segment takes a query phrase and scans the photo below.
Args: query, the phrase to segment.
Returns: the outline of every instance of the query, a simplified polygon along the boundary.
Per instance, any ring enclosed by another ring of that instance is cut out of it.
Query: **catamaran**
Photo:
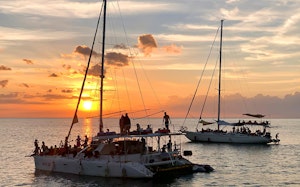
[[[221,120],[220,116],[221,112],[221,85],[222,51],[223,20],[221,20],[220,42],[219,55],[219,69],[218,100],[218,114],[216,122],[217,124],[217,129],[213,130],[214,129],[203,129],[203,127],[200,131],[197,127],[195,131],[187,130],[187,127],[183,127],[181,131],[184,132],[186,137],[190,140],[194,142],[200,142],[223,143],[228,143],[251,144],[267,144],[272,142],[277,143],[281,140],[278,139],[278,134],[276,134],[276,138],[272,138],[271,133],[267,131],[267,128],[270,128],[270,122],[268,121],[256,120],[252,121],[251,120],[247,121],[241,120],[235,123],[228,122]],[[216,123],[214,122],[203,120],[201,116],[196,127],[200,124],[205,126],[210,125]],[[253,117],[257,119],[261,119],[265,116],[261,114],[251,114],[247,113],[246,116]],[[220,129],[221,125],[223,127],[232,127],[232,130],[229,131]],[[251,131],[250,126],[261,127],[256,129],[255,131]]]
[[[103,115],[103,94],[105,55],[105,32],[107,0],[103,0],[102,9],[103,7],[103,28],[101,65],[100,82],[100,103],[99,132],[93,138],[89,145],[86,141],[84,145],[73,146],[69,145],[71,132],[74,124],[78,122],[77,113],[85,83],[92,54],[97,33],[97,29],[96,30],[87,67],[81,89],[77,105],[69,131],[62,146],[49,149],[40,149],[36,139],[33,156],[36,170],[93,176],[108,177],[133,178],[151,178],[174,174],[178,175],[197,172],[209,172],[214,170],[210,165],[203,164],[203,165],[192,163],[181,154],[181,146],[174,141],[174,136],[182,136],[182,132],[172,132],[168,129],[159,129],[155,131],[150,127],[144,130],[139,130],[131,132],[121,130],[121,133],[111,132],[104,132]],[[101,15],[100,13],[97,24],[98,28]],[[154,142],[151,147],[147,140]],[[185,151],[186,155],[190,155],[191,151]],[[166,146],[163,142],[169,142]],[[162,140],[167,138],[167,141]]]

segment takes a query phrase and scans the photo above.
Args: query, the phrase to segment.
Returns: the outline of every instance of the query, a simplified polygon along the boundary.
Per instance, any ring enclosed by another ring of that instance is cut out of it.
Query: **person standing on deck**
[[[163,122],[165,123],[166,130],[167,128],[169,131],[169,124],[171,121],[169,115],[168,116],[166,112],[164,112]]]
[[[131,121],[127,113],[126,112],[124,119],[124,123],[125,133],[129,134],[131,126]]]

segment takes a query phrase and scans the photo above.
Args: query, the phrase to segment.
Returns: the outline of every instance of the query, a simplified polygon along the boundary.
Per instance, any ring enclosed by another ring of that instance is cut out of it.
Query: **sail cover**
[[[234,126],[237,124],[235,123],[231,123],[221,120],[219,120],[218,123],[220,125]]]
[[[259,114],[255,114],[245,113],[247,114],[242,114],[244,115],[253,117],[257,118],[261,118],[265,117],[265,115]]]
[[[202,123],[204,125],[210,125],[214,123],[215,122],[209,122],[201,119],[199,122],[200,123]]]

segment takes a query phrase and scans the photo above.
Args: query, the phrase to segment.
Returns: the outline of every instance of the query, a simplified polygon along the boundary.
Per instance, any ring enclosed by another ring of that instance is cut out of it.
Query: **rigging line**
[[[124,110],[119,111],[105,114],[102,115],[104,116],[108,116],[121,113],[122,112],[124,112]],[[92,116],[86,117],[87,119],[91,118],[95,118],[100,116],[98,115],[96,116]]]
[[[75,122],[76,124],[78,121],[78,119],[77,114],[80,103],[80,102],[82,95],[85,84],[85,83],[87,76],[91,60],[91,59],[93,52],[95,42],[97,34],[100,21],[101,16],[103,8],[103,7],[101,4],[101,7],[98,18],[97,23],[97,24],[93,40],[91,50],[90,52],[88,61],[86,69],[85,74],[81,88],[77,104],[75,112],[73,118],[72,123],[69,130],[68,134],[66,138],[66,142],[68,140],[71,133],[71,131]]]
[[[133,120],[146,118],[160,113],[165,111],[163,110],[161,110],[161,111],[150,114],[147,115],[142,117],[137,118],[133,118]]]
[[[132,60],[132,62],[133,66],[135,75],[137,82],[139,90],[140,95],[142,100],[143,106],[145,110],[146,115],[148,115],[147,112],[145,104],[143,95],[141,89],[140,83],[138,78],[136,69],[135,64]],[[126,30],[125,27],[124,21],[123,20],[123,16],[122,16],[119,4],[119,1],[117,1],[117,3],[120,15],[122,21],[123,29],[124,32],[126,37],[125,37],[127,44],[128,47],[129,45],[129,43]],[[130,48],[129,47],[130,54],[133,54]]]
[[[162,107],[162,106],[158,97],[154,89],[153,88],[153,87],[147,74],[144,68],[142,63],[140,63],[141,66],[147,80],[154,95],[160,107]]]
[[[204,103],[203,103],[200,115],[197,126],[197,130],[198,129],[199,121],[201,120],[205,105],[207,100],[208,94],[209,93],[213,78],[213,77],[215,73],[216,67],[217,69],[218,60],[216,60],[215,66],[212,74],[208,89],[204,100]]]
[[[216,32],[214,40],[210,48],[210,51],[205,63],[204,67],[201,73],[200,79],[199,80],[195,91],[193,97],[189,106],[188,111],[184,119],[183,124],[184,125],[187,118],[187,115],[188,117],[190,111],[195,98],[198,91],[199,86],[203,76],[205,70],[209,59],[211,55],[213,47],[215,43],[220,27],[219,26]]]
[[[142,93],[140,84],[137,73],[135,66],[135,64],[136,63],[132,62],[134,69],[134,71],[136,79],[138,85],[139,91],[142,101],[144,109],[146,109],[145,103],[143,97],[144,99],[143,94],[144,93]],[[147,110],[145,110],[146,115],[148,115]]]
[[[123,78],[125,86],[128,99],[130,111],[132,110],[131,100],[130,100],[128,88],[126,78],[125,80],[125,76],[124,69],[122,69]]]
[[[120,97],[118,89],[118,84],[116,72],[116,69],[114,69],[114,75],[115,79],[114,77],[115,81],[114,80],[115,84],[116,92],[117,99],[119,110],[121,110]]]

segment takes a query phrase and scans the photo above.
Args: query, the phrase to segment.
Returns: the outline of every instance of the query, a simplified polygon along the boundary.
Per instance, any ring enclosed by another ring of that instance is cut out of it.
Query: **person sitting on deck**
[[[42,143],[42,150],[43,154],[47,154],[49,151],[48,147],[46,146],[44,140]]]
[[[39,149],[40,149],[38,145],[38,141],[39,140],[35,139],[34,144],[35,147],[34,154],[37,154],[35,155],[39,154]]]
[[[84,142],[83,147],[87,147],[88,143],[88,139],[87,135],[85,135],[85,139]]]
[[[139,123],[136,124],[137,128],[137,132],[140,134],[143,129],[141,128]]]
[[[171,152],[172,150],[172,144],[171,139],[170,139],[167,145],[168,152]]]
[[[81,139],[79,135],[78,134],[76,141],[76,145],[79,149],[81,145]]]

